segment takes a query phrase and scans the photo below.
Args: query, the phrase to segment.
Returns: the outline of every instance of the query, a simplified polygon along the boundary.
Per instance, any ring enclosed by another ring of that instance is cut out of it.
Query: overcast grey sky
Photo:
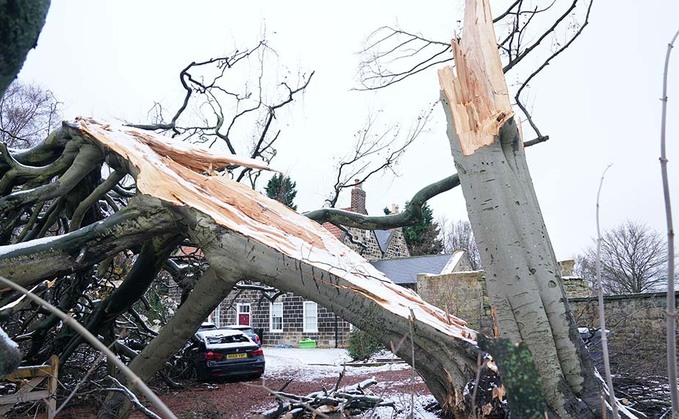
[[[263,32],[291,73],[317,71],[303,99],[278,117],[286,120],[273,166],[289,174],[298,184],[298,208],[303,211],[321,207],[333,183],[332,161],[351,147],[354,132],[362,127],[368,114],[380,112],[380,124],[401,123],[406,129],[419,111],[437,101],[439,93],[436,68],[385,91],[362,93],[349,90],[357,85],[358,55],[365,39],[378,26],[399,24],[403,28],[442,41],[450,39],[461,15],[461,1],[348,1],[337,3],[310,1],[285,2],[275,1],[122,1],[54,0],[37,47],[30,53],[19,78],[48,87],[64,104],[65,116],[88,115],[110,120],[144,121],[154,100],[173,110],[183,97],[177,74],[188,63],[229,53],[237,48],[252,47]],[[643,222],[665,234],[658,156],[662,66],[667,44],[679,26],[679,3],[671,0],[646,1],[595,1],[590,24],[579,39],[532,84],[528,102],[543,133],[550,136],[550,141],[527,150],[533,180],[557,257],[563,260],[580,252],[595,234],[595,201],[600,175],[610,162],[601,199],[602,227],[612,226],[631,218]],[[393,202],[402,206],[419,188],[453,173],[454,168],[445,131],[443,111],[437,108],[429,128],[396,170],[399,175],[378,177],[366,184],[368,211],[376,215]],[[679,57],[675,56],[671,69],[668,132],[671,182],[675,207],[679,207],[679,117]],[[434,198],[431,202],[436,217],[467,219],[460,190]],[[349,201],[347,195],[340,202],[341,207]]]

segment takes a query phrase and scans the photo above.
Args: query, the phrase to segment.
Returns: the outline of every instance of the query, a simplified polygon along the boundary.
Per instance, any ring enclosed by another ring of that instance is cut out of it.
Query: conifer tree
[[[296,182],[293,181],[288,177],[282,174],[276,174],[270,179],[265,188],[266,194],[269,198],[276,200],[280,202],[294,210],[297,210],[297,206],[293,202],[297,193],[296,186]]]

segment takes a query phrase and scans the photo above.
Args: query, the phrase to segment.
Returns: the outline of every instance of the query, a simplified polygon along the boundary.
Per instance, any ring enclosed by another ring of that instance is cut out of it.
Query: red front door
[[[250,304],[237,304],[237,320],[239,325],[249,325],[251,324],[250,320],[251,310]]]

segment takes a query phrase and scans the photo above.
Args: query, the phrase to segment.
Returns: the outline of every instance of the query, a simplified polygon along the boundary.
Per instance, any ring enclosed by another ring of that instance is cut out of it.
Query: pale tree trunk
[[[538,203],[526,161],[523,144],[511,109],[495,39],[489,6],[486,1],[467,0],[464,33],[461,43],[453,43],[457,77],[449,67],[439,71],[444,109],[448,120],[448,134],[473,230],[486,272],[487,288],[491,303],[497,310],[497,321],[501,336],[515,343],[525,342],[533,354],[548,406],[561,417],[590,417],[599,414],[601,388],[568,307],[561,283],[559,270]]]
[[[214,309],[226,298],[236,284],[241,278],[237,273],[230,269],[222,269],[218,274],[214,269],[209,268],[195,286],[184,303],[179,307],[170,321],[139,355],[132,360],[129,366],[142,380],[147,381],[152,378],[154,374],[162,368],[167,360],[181,349],[184,343],[188,341]]]
[[[158,335],[130,362],[129,367],[140,379],[147,382],[159,371],[164,367],[166,362],[183,347],[186,342],[194,335],[201,324],[218,305],[226,298],[240,278],[239,274],[230,269],[222,269],[218,275],[213,268],[209,268],[198,281],[186,300],[177,310],[171,320],[163,327]],[[98,415],[100,419],[106,418],[125,417],[127,412],[131,405],[129,400],[118,393],[110,393]]]

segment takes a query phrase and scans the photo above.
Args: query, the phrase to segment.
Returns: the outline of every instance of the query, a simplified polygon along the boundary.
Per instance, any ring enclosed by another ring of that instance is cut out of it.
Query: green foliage
[[[546,406],[541,385],[541,380],[536,369],[533,356],[527,346],[523,342],[516,346],[509,339],[491,339],[479,334],[478,344],[480,348],[490,354],[496,363],[506,390],[507,401],[511,412],[511,417],[522,418],[543,418],[545,414]]]
[[[354,360],[365,360],[375,353],[383,349],[384,347],[378,340],[371,335],[358,329],[354,329],[349,335],[347,352],[348,351],[350,357]]]
[[[439,237],[439,228],[438,223],[434,222],[432,209],[425,202],[421,209],[421,214],[420,221],[414,225],[403,228],[403,233],[411,256],[427,255],[438,254],[442,252],[443,248],[443,244]]]
[[[296,187],[296,183],[289,178],[281,174],[276,174],[270,179],[265,188],[266,194],[269,198],[274,199],[280,202],[296,211],[297,207],[293,202],[297,194]]]

